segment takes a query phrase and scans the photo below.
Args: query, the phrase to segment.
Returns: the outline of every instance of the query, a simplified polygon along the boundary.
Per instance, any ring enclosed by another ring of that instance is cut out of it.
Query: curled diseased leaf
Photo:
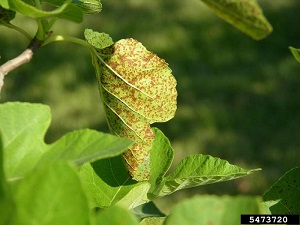
[[[164,122],[172,118],[175,114],[177,93],[176,88],[176,82],[167,63],[156,55],[148,50],[140,43],[133,39],[122,39],[114,44],[111,48],[111,55],[105,59],[100,58],[100,72],[99,77],[100,92],[105,108],[107,119],[111,132],[121,137],[125,137],[134,140],[135,144],[124,153],[124,157],[131,176],[136,180],[140,181],[149,179],[150,173],[150,159],[149,152],[152,146],[155,136],[149,125],[155,122]]]

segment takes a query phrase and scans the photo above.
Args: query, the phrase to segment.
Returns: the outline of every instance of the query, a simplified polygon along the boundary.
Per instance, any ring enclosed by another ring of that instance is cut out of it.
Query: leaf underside
[[[177,93],[176,88],[176,82],[167,63],[156,55],[145,48],[142,44],[135,40],[131,39],[123,39],[115,43],[111,48],[111,56],[105,59],[99,61],[100,71],[98,75],[101,96],[103,101],[107,119],[111,132],[120,137],[125,137],[134,141],[134,145],[124,153],[124,158],[128,169],[133,179],[140,181],[149,179],[150,173],[150,159],[149,152],[152,146],[155,136],[151,129],[150,124],[157,122],[165,122],[172,118],[175,114]]]
[[[162,196],[169,195],[179,190],[198,186],[203,185],[226,181],[239,178],[243,176],[248,175],[261,169],[247,170],[232,164],[225,160],[207,155],[198,154],[189,156],[182,160],[177,167],[174,172],[163,178],[161,183],[152,190],[151,195],[156,196]]]
[[[262,11],[260,7],[255,0],[200,0],[203,2],[222,19],[234,26],[241,31],[256,40],[262,39],[272,32],[272,27],[264,16]]]

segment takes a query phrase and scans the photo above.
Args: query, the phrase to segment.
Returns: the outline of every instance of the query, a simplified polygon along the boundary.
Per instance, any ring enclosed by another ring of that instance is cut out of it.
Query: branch
[[[1,94],[1,90],[4,84],[4,78],[7,74],[15,69],[20,66],[26,63],[30,62],[33,56],[34,52],[38,50],[42,43],[42,42],[36,39],[33,39],[30,44],[28,48],[26,50],[16,57],[8,61],[2,65],[0,67],[0,92]]]
[[[10,72],[20,66],[24,64],[29,62],[32,58],[33,54],[33,51],[30,49],[26,49],[25,51],[15,58],[8,61],[2,65],[0,67],[0,93],[4,83],[4,77]]]

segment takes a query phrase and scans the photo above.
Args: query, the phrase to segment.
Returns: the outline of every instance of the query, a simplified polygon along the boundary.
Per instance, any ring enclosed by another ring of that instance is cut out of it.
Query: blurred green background
[[[290,169],[299,165],[300,153],[300,66],[289,51],[288,46],[300,47],[300,0],[286,0],[282,1],[264,0],[258,1],[274,30],[272,34],[262,41],[254,41],[218,18],[200,0],[155,0],[151,1],[141,0],[102,0],[104,10],[98,15],[86,16],[84,23],[79,25],[66,21],[58,21],[53,29],[54,33],[83,38],[83,30],[87,28],[109,33],[115,41],[123,38],[132,37],[143,43],[146,47],[168,62],[178,83],[178,110],[174,119],[166,123],[157,125],[169,138],[175,151],[175,165],[186,155],[199,153],[207,154],[227,160],[231,163],[249,169],[261,167],[262,171],[238,180],[204,186],[183,191],[156,201],[166,212],[180,199],[197,194],[250,194],[261,195],[281,176]],[[74,44],[59,42],[46,46],[36,53],[32,62],[17,69],[5,78],[5,85],[1,95],[0,102],[15,101],[35,102],[50,105],[52,113],[52,123],[46,137],[47,142],[53,142],[72,129],[91,128],[107,132],[108,130],[98,92],[97,83],[88,50]],[[21,34],[0,26],[0,64],[19,54],[29,44]],[[33,34],[36,28],[31,20],[18,16],[13,22]]]

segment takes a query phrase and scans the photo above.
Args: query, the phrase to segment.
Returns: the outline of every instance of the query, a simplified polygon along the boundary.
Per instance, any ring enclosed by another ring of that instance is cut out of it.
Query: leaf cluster
[[[257,170],[246,170],[230,164],[224,160],[205,155],[193,155],[183,159],[174,171],[166,176],[173,159],[173,150],[167,138],[157,128],[153,129],[156,137],[151,152],[151,177],[149,181],[137,182],[131,179],[122,161],[121,154],[131,145],[132,141],[88,129],[76,131],[67,134],[52,144],[46,144],[43,139],[50,122],[50,111],[48,107],[40,104],[18,103],[6,103],[0,105],[1,142],[0,199],[1,224],[33,224],[35,220],[42,224],[101,224],[104,220],[109,224],[140,224],[157,224],[180,224],[184,223],[191,224],[195,222],[202,224],[212,220],[219,224],[226,220],[230,224],[235,224],[239,217],[239,213],[282,212],[280,207],[284,206],[290,212],[299,212],[299,207],[295,201],[299,196],[299,188],[300,182],[296,175],[300,173],[299,169],[292,170],[279,180],[264,196],[265,203],[260,198],[252,197],[232,197],[200,196],[183,202],[174,208],[173,213],[167,216],[162,213],[153,205],[152,200],[185,188],[234,179],[251,173]],[[209,213],[221,206],[220,215]],[[229,217],[222,217],[226,211],[231,212]]]

